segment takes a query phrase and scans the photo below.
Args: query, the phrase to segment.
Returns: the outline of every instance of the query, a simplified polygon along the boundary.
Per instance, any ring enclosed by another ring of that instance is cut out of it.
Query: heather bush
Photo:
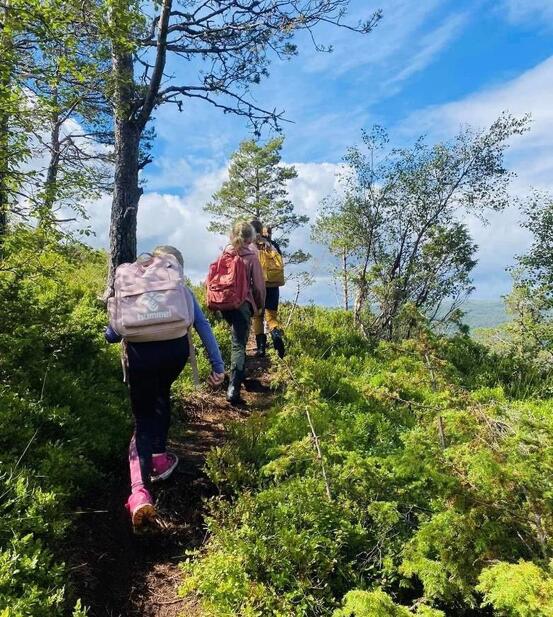
[[[547,614],[548,562],[553,556],[553,401],[510,386],[503,364],[494,369],[494,354],[463,336],[446,339],[425,332],[416,340],[375,344],[356,334],[346,313],[315,308],[299,308],[288,332],[290,351],[287,361],[275,365],[273,383],[285,386],[270,411],[233,427],[230,442],[211,452],[206,469],[222,494],[210,504],[208,545],[185,562],[183,592],[197,594],[208,616],[415,615],[487,615],[490,605],[507,615],[519,615],[516,594],[504,596],[494,586],[490,570],[494,563],[517,564],[522,560],[537,569],[532,584],[542,614]],[[528,583],[520,573],[520,587]]]
[[[72,523],[70,512],[75,509],[79,499],[106,477],[106,471],[123,452],[130,428],[125,391],[121,383],[118,349],[109,349],[104,341],[105,312],[97,297],[103,286],[106,256],[72,240],[65,240],[50,233],[21,228],[9,234],[4,240],[4,254],[0,270],[0,390],[0,613],[4,617],[50,617],[66,614],[74,600],[66,586],[67,578],[61,558],[63,543]],[[77,607],[74,615],[84,615],[83,609]]]

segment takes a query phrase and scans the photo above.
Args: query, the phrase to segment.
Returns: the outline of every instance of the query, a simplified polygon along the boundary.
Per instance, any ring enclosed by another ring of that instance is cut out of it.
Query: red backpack
[[[207,294],[207,302],[208,308],[215,311],[219,310],[221,311],[237,309],[244,303],[248,294],[249,288],[246,264],[236,251],[232,250],[223,252],[217,261],[213,262],[210,266],[206,282]]]

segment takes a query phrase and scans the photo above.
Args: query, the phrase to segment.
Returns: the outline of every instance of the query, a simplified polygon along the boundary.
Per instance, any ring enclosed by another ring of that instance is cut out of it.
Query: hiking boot
[[[231,371],[228,389],[227,392],[227,401],[232,404],[236,404],[241,401],[240,396],[240,390],[244,372],[242,371],[235,370]]]
[[[276,328],[271,331],[271,335],[274,347],[277,352],[278,356],[282,359],[285,354],[285,347],[282,330]]]
[[[178,456],[175,454],[167,451],[166,453],[154,454],[152,458],[152,469],[151,482],[156,482],[168,479],[177,466],[179,462]]]
[[[255,355],[255,357],[265,357],[266,353],[266,348],[267,338],[266,334],[258,334],[260,335],[256,335],[256,339],[257,349]]]
[[[126,502],[125,506],[131,517],[133,527],[136,529],[140,528],[144,523],[155,520],[156,512],[151,495],[143,486],[133,491]]]

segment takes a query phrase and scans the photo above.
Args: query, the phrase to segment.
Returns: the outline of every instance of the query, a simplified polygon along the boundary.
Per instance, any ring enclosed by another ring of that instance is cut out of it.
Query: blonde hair
[[[238,220],[233,225],[230,234],[230,240],[233,247],[237,250],[242,248],[253,241],[257,235],[255,230],[250,223],[244,220]]]
[[[184,261],[182,253],[176,248],[170,245],[158,245],[153,251],[153,256],[159,256],[170,255],[174,256],[182,267],[184,266]]]

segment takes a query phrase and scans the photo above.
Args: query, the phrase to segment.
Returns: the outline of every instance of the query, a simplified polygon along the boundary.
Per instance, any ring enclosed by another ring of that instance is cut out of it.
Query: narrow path
[[[215,489],[203,471],[206,456],[211,448],[223,443],[228,422],[245,418],[253,411],[269,408],[272,400],[267,373],[268,361],[255,359],[249,349],[247,390],[244,394],[247,405],[242,408],[231,407],[225,400],[223,391],[212,393],[201,392],[175,406],[169,447],[178,454],[181,461],[170,480],[156,490],[155,496],[161,525],[140,536],[133,534],[123,506],[127,493],[128,470],[121,464],[109,494],[101,494],[94,498],[78,522],[69,561],[75,593],[90,610],[90,617],[176,617],[183,614],[189,617],[202,615],[191,601],[178,598],[177,594],[180,578],[179,565],[187,550],[199,547],[206,540],[203,522],[203,500],[215,494]]]

